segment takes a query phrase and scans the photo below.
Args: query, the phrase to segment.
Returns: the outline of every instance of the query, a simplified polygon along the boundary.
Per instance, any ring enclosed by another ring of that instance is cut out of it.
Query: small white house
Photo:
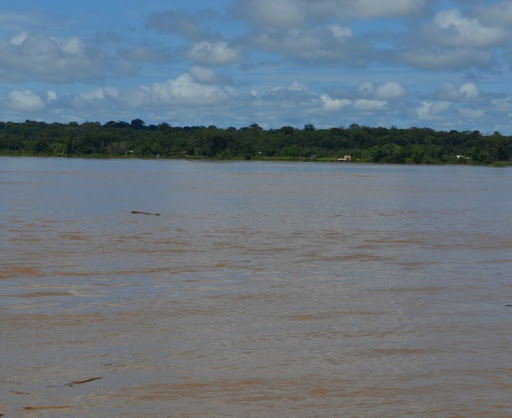
[[[351,160],[351,155],[344,155],[346,156],[337,159],[338,162],[350,162]]]

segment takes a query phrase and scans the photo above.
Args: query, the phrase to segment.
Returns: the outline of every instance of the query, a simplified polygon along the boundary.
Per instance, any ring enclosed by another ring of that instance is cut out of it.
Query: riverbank
[[[0,157],[18,157],[41,158],[96,159],[100,160],[119,159],[169,160],[208,161],[264,161],[287,162],[315,162],[319,163],[358,164],[388,164],[411,165],[456,165],[479,166],[506,167],[512,167],[512,161],[501,161],[485,163],[483,162],[476,162],[469,160],[460,160],[454,159],[449,162],[415,163],[411,162],[393,163],[368,161],[364,159],[354,159],[349,162],[339,162],[337,157],[324,157],[320,158],[310,157],[268,156],[235,157],[223,158],[199,156],[145,156],[144,157],[131,154],[127,155],[103,155],[99,154],[79,155],[57,155],[36,153],[18,152],[0,152]]]
[[[353,162],[404,164],[470,164],[475,165],[512,164],[512,138],[496,132],[487,136],[477,131],[437,131],[427,128],[415,128],[401,129],[352,125],[348,128],[339,127],[326,129],[318,129],[311,125],[305,125],[304,130],[288,126],[266,130],[255,124],[239,129],[232,127],[224,129],[213,126],[173,127],[167,124],[151,125],[110,122],[102,125],[97,122],[62,124],[27,121],[23,123],[0,122],[0,155],[17,156],[71,157],[92,158],[164,158],[221,160],[304,161],[332,162],[349,155]]]

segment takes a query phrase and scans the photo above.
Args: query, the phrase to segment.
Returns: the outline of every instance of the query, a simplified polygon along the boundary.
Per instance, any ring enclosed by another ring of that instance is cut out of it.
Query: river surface
[[[10,416],[392,416],[512,416],[512,306],[512,248],[512,169],[506,168],[450,166],[409,166],[309,163],[49,159],[41,158],[0,158],[0,413]],[[133,214],[133,209],[161,215]]]

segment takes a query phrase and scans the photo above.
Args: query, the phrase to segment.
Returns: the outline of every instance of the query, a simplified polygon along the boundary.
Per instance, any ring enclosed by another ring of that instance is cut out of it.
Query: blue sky
[[[348,126],[353,123],[370,126],[427,127],[443,130],[479,130],[484,133],[501,132],[510,136],[512,113],[512,1],[346,0],[218,0],[214,1],[112,0],[77,2],[66,0],[3,0],[0,4],[0,120],[23,121],[27,119],[51,122],[76,122],[143,119],[147,124],[169,123],[173,126],[209,125],[243,127],[255,122],[268,129],[289,125],[302,128],[306,123],[321,127]]]

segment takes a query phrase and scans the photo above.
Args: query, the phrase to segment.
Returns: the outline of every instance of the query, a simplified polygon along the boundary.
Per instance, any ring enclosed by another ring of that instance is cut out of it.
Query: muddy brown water
[[[423,167],[344,164],[0,158],[0,328],[1,334],[0,413],[11,416],[512,416],[512,335],[512,233],[512,170],[480,167]],[[132,212],[160,213],[155,216]]]

